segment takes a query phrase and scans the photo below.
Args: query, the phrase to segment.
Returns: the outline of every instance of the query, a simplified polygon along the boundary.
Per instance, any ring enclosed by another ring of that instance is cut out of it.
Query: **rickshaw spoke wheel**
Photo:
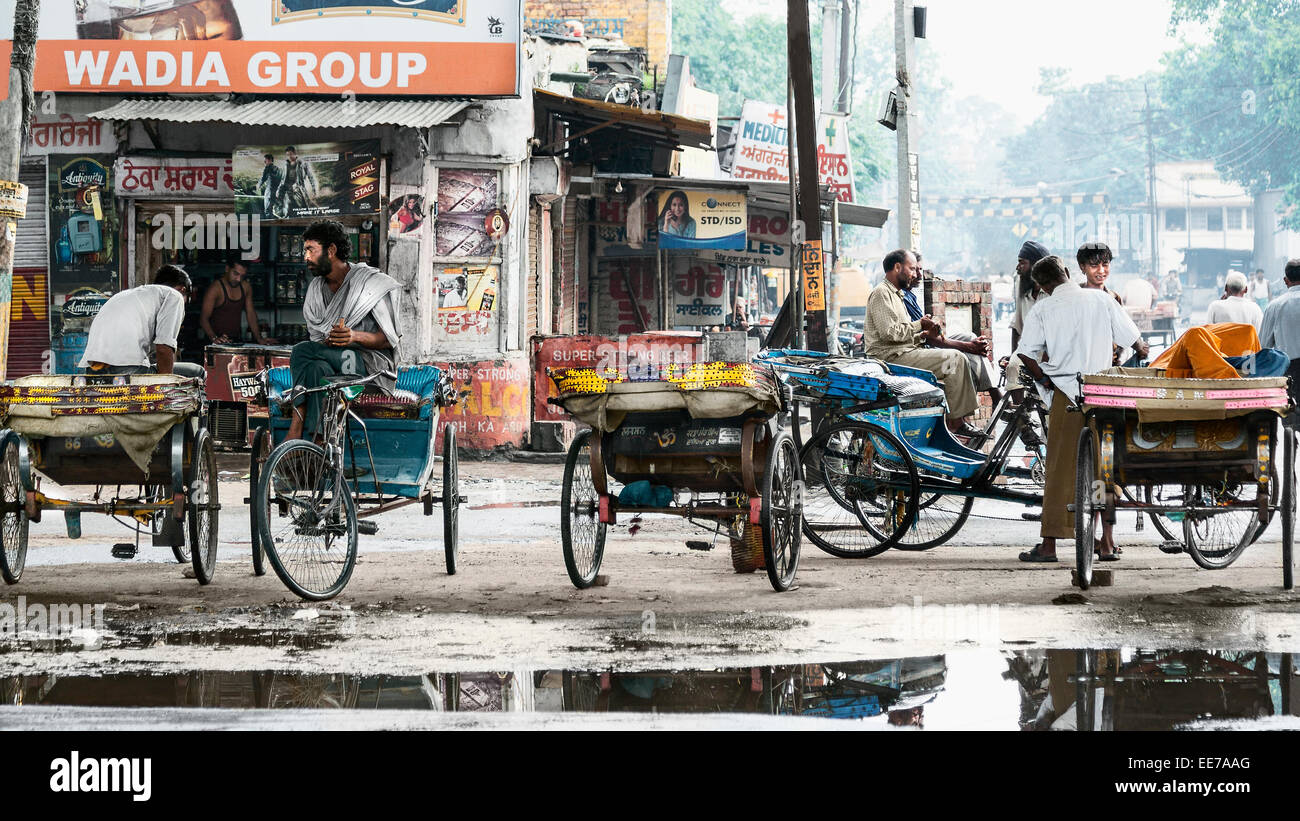
[[[1097,472],[1092,433],[1086,426],[1080,436],[1077,446],[1078,450],[1076,474],[1075,513],[1076,568],[1080,590],[1087,590],[1091,583],[1096,531],[1098,518],[1094,513],[1093,506],[1094,484]]]
[[[11,436],[4,443],[3,460],[0,464],[0,500],[4,507],[3,519],[0,523],[0,575],[8,585],[17,584],[23,574],[28,544],[28,518],[22,506],[25,501],[25,495],[21,481],[18,444]]]
[[[192,565],[199,583],[205,585],[211,582],[214,574],[218,544],[218,487],[215,451],[209,434],[204,429],[195,440],[188,496],[185,513],[187,524]]]
[[[764,482],[764,512],[766,520],[763,524],[765,567],[771,584],[776,591],[783,592],[792,587],[798,567],[802,513],[802,492],[798,457],[793,440],[787,432],[775,437],[769,453]]]
[[[599,500],[592,477],[590,461],[590,443],[591,431],[583,431],[576,436],[566,458],[561,501],[561,535],[565,566],[571,581],[578,589],[586,589],[594,583],[602,561],[607,525],[599,521]]]
[[[358,539],[355,505],[346,483],[328,461],[322,447],[304,440],[288,440],[273,450],[260,477],[260,488],[255,499],[259,528],[271,567],[286,586],[303,599],[324,600],[334,597],[346,586],[355,565]],[[287,507],[288,515],[272,517],[270,510],[281,505]]]
[[[878,426],[860,422],[843,422],[823,429],[806,443],[800,453],[803,481],[803,534],[824,551],[840,558],[868,558],[888,550],[914,515],[917,484],[915,468],[902,443],[888,431]]]
[[[268,419],[268,426],[260,428],[254,437],[250,458],[249,483],[249,493],[250,503],[249,508],[253,571],[255,576],[263,576],[266,572],[266,555],[263,543],[264,533],[259,527],[257,498],[261,484],[260,476],[265,467],[270,450],[271,432]]]
[[[1259,523],[1256,501],[1259,497],[1260,487],[1256,482],[1213,487],[1206,485],[1189,486],[1186,493],[1188,506],[1207,507],[1209,511],[1186,514],[1183,521],[1184,544],[1196,564],[1205,569],[1222,569],[1232,564],[1267,528],[1267,523]],[[1272,468],[1267,492],[1276,495],[1281,491],[1275,464]],[[1270,503],[1269,520],[1276,505]],[[1238,507],[1244,503],[1250,507]]]
[[[458,478],[458,452],[456,444],[455,426],[448,424],[444,429],[443,458],[443,487],[444,551],[446,571],[448,575],[454,575],[457,571],[458,541],[459,487]]]

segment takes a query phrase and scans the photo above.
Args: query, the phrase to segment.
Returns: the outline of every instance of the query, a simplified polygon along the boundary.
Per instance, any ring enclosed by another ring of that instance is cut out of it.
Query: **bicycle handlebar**
[[[396,373],[392,371],[381,371],[374,374],[358,377],[327,377],[330,383],[316,387],[295,386],[281,395],[279,402],[294,402],[299,398],[308,394],[320,392],[337,391],[350,387],[368,384],[381,377],[396,379]]]

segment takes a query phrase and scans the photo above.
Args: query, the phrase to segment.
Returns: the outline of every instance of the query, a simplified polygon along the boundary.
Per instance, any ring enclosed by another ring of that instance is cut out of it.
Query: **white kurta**
[[[1207,309],[1206,324],[1211,324],[1227,322],[1253,325],[1259,332],[1263,319],[1263,311],[1256,303],[1241,296],[1228,296],[1228,298],[1212,301]]]
[[[1126,312],[1109,293],[1094,289],[1084,289],[1073,283],[1063,283],[1049,296],[1039,300],[1025,319],[1025,326],[1015,355],[1023,354],[1032,359],[1041,359],[1045,353],[1049,361],[1040,363],[1044,372],[1065,395],[1072,398],[1079,396],[1082,389],[1077,375],[1097,373],[1111,367],[1114,345],[1128,348],[1140,339],[1140,332]],[[1038,386],[1044,401],[1050,405],[1051,393]]]

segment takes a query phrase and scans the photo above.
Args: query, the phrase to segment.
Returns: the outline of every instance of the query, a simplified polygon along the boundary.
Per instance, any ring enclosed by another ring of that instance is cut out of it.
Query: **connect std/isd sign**
[[[156,4],[125,4],[102,0],[48,0],[41,5],[35,72],[36,90],[90,92],[315,94],[508,96],[518,94],[521,0],[178,0]],[[0,30],[7,38],[13,30],[14,3],[0,3]],[[0,40],[0,65],[8,65],[12,40]],[[8,71],[0,73],[0,98],[7,96]]]
[[[657,200],[658,214],[655,225],[658,232],[658,244],[661,249],[699,249],[746,250],[747,202],[745,192],[713,191],[692,191],[677,189],[666,189],[659,192]]]

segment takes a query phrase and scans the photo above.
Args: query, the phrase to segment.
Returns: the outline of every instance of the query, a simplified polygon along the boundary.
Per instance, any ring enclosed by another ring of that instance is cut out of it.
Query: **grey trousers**
[[[970,370],[972,383],[974,384],[976,392],[986,392],[993,387],[988,360],[979,354],[964,354]],[[945,334],[947,339],[960,342],[972,342],[979,338],[973,334],[964,332],[959,332],[952,334]]]

